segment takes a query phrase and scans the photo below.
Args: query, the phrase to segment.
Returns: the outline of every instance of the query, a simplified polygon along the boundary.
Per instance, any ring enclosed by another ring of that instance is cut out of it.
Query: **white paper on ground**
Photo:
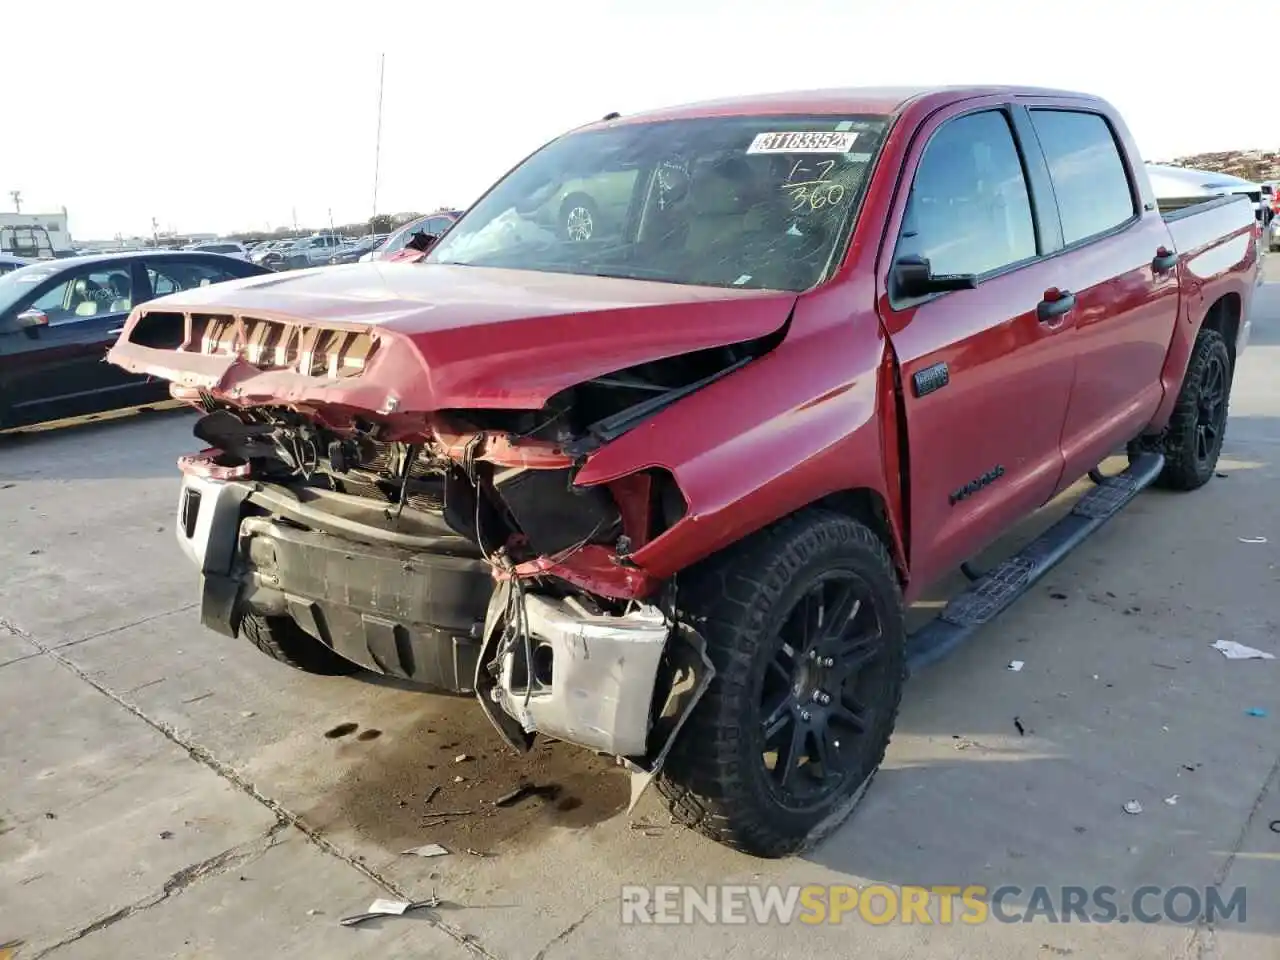
[[[392,915],[402,915],[411,904],[406,901],[391,900],[379,898],[374,900],[370,905],[367,911],[369,913]]]
[[[1260,659],[1271,660],[1276,659],[1274,655],[1239,643],[1231,640],[1219,640],[1212,644],[1213,649],[1220,651],[1228,659]]]
[[[446,855],[450,852],[440,844],[428,844],[423,846],[402,851],[402,855],[415,855],[421,857],[433,857]]]

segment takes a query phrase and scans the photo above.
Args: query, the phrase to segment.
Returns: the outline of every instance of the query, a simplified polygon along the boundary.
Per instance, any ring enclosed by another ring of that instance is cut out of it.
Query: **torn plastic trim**
[[[742,368],[756,358],[749,355],[718,371],[696,381],[647,399],[589,425],[586,429],[586,435],[565,445],[564,450],[571,458],[585,456],[616,439],[667,407]]]
[[[628,814],[632,812],[649,786],[658,776],[687,720],[705,694],[716,674],[716,670],[708,654],[706,641],[699,632],[686,623],[677,622],[667,649],[677,667],[682,666],[689,670],[694,679],[694,684],[685,701],[681,705],[679,691],[674,685],[660,716],[666,716],[673,707],[676,712],[661,747],[653,757],[624,758],[623,762],[631,774]],[[687,662],[680,663],[682,655]]]

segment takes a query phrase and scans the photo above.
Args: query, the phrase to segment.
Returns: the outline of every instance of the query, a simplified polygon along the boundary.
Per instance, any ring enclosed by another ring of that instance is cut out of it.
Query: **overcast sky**
[[[314,2],[222,0],[196,4],[143,0],[4,4],[6,90],[0,120],[0,209],[11,210],[8,191],[20,189],[25,212],[69,211],[71,232],[79,241],[150,232],[151,217],[183,233],[286,226],[341,223],[364,219],[372,213],[379,54],[386,53],[379,212],[465,205],[529,151],[569,127],[604,115],[723,95],[832,86],[1009,82],[1084,90],[1107,97],[1122,111],[1148,160],[1219,149],[1280,148],[1280,112],[1263,79],[1276,76],[1276,0],[1243,0],[1228,7],[1201,2],[950,0],[540,0]]]

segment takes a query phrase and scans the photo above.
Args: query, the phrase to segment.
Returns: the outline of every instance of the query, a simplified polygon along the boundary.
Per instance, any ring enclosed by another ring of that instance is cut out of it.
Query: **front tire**
[[[1196,339],[1181,389],[1163,441],[1166,462],[1156,484],[1170,490],[1190,491],[1201,487],[1214,476],[1225,435],[1232,378],[1231,356],[1225,340],[1217,330],[1202,328]]]
[[[905,678],[905,635],[902,596],[886,546],[868,527],[844,515],[807,509],[747,539],[692,570],[680,584],[680,614],[703,635],[717,674],[673,747],[658,784],[674,818],[709,837],[754,856],[779,857],[794,853],[821,839],[852,813],[881,762],[894,726]]]
[[[240,624],[240,634],[263,653],[275,660],[306,673],[329,676],[348,676],[360,671],[360,666],[342,657],[320,641],[306,632],[290,617],[267,617],[256,614],[246,614]]]

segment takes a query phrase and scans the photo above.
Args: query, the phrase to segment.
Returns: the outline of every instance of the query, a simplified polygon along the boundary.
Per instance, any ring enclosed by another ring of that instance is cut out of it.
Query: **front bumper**
[[[201,619],[205,626],[234,637],[245,613],[287,617],[344,657],[375,672],[456,693],[472,693],[486,607],[494,586],[490,567],[458,537],[380,536],[377,527],[361,525],[370,535],[364,543],[334,533],[355,525],[351,517],[329,516],[274,489],[248,481],[220,481],[185,475],[179,500],[176,534],[182,550],[200,571],[202,580]],[[357,512],[363,505],[344,504]]]
[[[497,676],[478,668],[483,649],[503,630],[486,616],[510,583],[496,591],[491,569],[472,543],[430,526],[435,518],[417,519],[414,525],[378,525],[386,507],[329,493],[305,498],[287,489],[249,481],[217,480],[184,474],[175,530],[182,550],[201,572],[201,618],[204,626],[235,637],[244,614],[289,618],[340,655],[375,672],[454,693],[474,693],[482,680],[485,710],[512,744],[535,732],[619,757],[642,758],[654,752],[654,740],[669,741],[674,734],[655,729],[654,701],[673,631],[659,608],[639,603],[622,615],[594,614],[573,600],[524,592],[522,618],[527,637],[489,647],[485,660],[497,660]]]

